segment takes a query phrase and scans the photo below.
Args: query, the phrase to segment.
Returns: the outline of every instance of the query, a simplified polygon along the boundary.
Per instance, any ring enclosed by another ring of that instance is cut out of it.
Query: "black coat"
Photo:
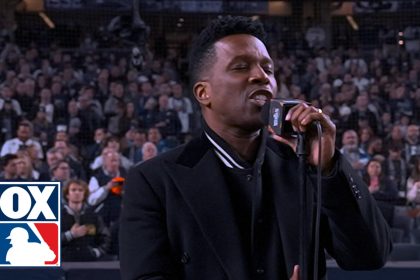
[[[238,280],[250,280],[249,273],[235,220],[233,209],[226,184],[223,179],[222,166],[207,139],[203,135],[183,146],[134,167],[129,174],[123,201],[120,237],[120,259],[122,279],[147,279],[160,280],[164,279],[213,280],[225,279]],[[323,191],[321,240],[319,270],[321,274],[325,274],[324,248],[328,250],[342,268],[356,270],[380,268],[386,262],[391,246],[389,230],[383,218],[363,181],[344,159],[338,153],[334,176],[322,178]],[[299,259],[299,229],[298,222],[299,202],[297,172],[297,159],[294,153],[289,147],[269,139],[265,156],[265,161],[272,175],[273,192],[277,217],[284,253],[284,264],[290,277]],[[271,275],[264,275],[264,279],[272,279]],[[309,177],[308,183],[314,182],[313,178]]]

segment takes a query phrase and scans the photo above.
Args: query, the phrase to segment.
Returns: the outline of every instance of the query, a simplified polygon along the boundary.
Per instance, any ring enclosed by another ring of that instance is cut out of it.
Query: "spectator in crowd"
[[[61,234],[62,256],[62,261],[95,261],[99,260],[106,254],[110,247],[110,232],[99,215],[95,213],[94,209],[86,203],[89,192],[88,184],[81,180],[71,180],[65,184],[63,191],[63,195],[65,199],[61,212]]]
[[[118,254],[118,239],[119,219],[121,208],[121,196],[124,183],[118,178],[126,178],[126,170],[120,166],[120,153],[111,150],[103,155],[103,166],[95,171],[89,181],[89,189],[90,193],[88,199],[89,204],[95,207],[100,215],[104,220],[105,224],[111,231],[111,246],[110,253],[115,255]]]
[[[17,137],[6,141],[3,145],[1,151],[0,156],[3,156],[7,154],[16,154],[19,149],[24,148],[30,145],[34,145],[36,149],[38,158],[43,159],[44,157],[43,153],[42,148],[39,142],[32,138],[33,130],[33,126],[28,120],[24,120],[19,123],[16,134],[17,134]]]
[[[387,136],[384,141],[385,145],[385,148],[387,151],[391,148],[389,147],[398,146],[404,146],[404,136],[401,129],[400,125],[396,124],[392,126],[392,127],[390,135]]]
[[[11,106],[13,110],[16,114],[17,116],[21,116],[22,114],[22,110],[19,103],[16,99],[12,98],[14,97],[14,93],[12,89],[11,88],[7,86],[4,86],[0,88],[0,112],[4,107],[6,102],[10,102]]]
[[[0,181],[12,181],[17,180],[18,176],[17,169],[17,161],[18,157],[16,155],[12,154],[7,154],[0,159],[0,166],[1,170],[0,177]]]
[[[114,136],[110,136],[105,139],[103,149],[102,147],[101,155],[97,156],[94,160],[90,165],[91,170],[94,170],[100,168],[103,164],[104,159],[103,161],[104,154],[109,152],[110,151],[114,151],[118,153],[120,158],[120,163],[123,168],[127,171],[132,165],[133,163],[121,153],[121,146],[119,138],[118,138]]]
[[[375,135],[370,127],[364,127],[359,130],[360,147],[367,152],[368,146],[372,139]]]
[[[105,144],[104,143],[107,136],[107,132],[105,128],[101,127],[100,127],[95,130],[94,137],[94,143],[87,146],[83,152],[84,156],[83,159],[85,163],[84,166],[88,166],[89,164],[95,160],[95,158],[101,155],[102,148]]]
[[[129,130],[131,122],[132,119],[127,116],[127,109],[128,105],[124,102],[118,102],[116,106],[116,108],[115,115],[109,118],[107,131],[112,135],[119,137],[123,137],[128,130]]]
[[[81,143],[85,145],[93,143],[94,130],[102,126],[102,116],[100,116],[94,108],[94,104],[92,104],[92,100],[86,95],[82,95],[78,97],[78,101],[79,111],[78,116],[80,119],[80,125],[81,123],[80,129],[83,133],[80,134],[80,139]],[[116,113],[116,110],[112,111]]]
[[[152,127],[147,130],[147,140],[155,144],[158,150],[158,153],[162,153],[171,149],[174,147],[169,144],[164,139],[162,139],[162,135],[159,128],[155,127]]]
[[[38,111],[41,110],[45,112],[47,121],[50,123],[52,123],[54,119],[54,105],[52,102],[52,94],[50,89],[48,88],[43,88],[40,93],[40,99],[36,107],[36,105],[35,104],[34,108],[38,108]]]
[[[38,171],[34,169],[31,159],[26,150],[22,150],[18,152],[18,157],[16,160],[16,164],[17,174],[19,178],[20,179],[26,181],[34,181],[39,179],[39,173]]]
[[[87,177],[86,172],[75,154],[73,153],[72,152],[70,147],[68,141],[59,139],[56,139],[53,146],[55,148],[62,154],[64,159],[67,161],[70,166],[72,174],[77,178],[85,180],[84,179]]]
[[[157,156],[158,152],[157,148],[155,144],[151,142],[145,142],[142,147],[142,161],[144,161],[148,160]]]
[[[368,146],[366,151],[370,159],[371,158],[381,158],[383,163],[385,160],[385,154],[384,149],[383,142],[382,138],[378,137],[374,137],[369,141]]]
[[[387,112],[383,112],[381,116],[380,122],[381,130],[379,133],[379,136],[383,137],[384,141],[387,137],[388,138],[392,131],[394,126],[393,125],[391,113]]]
[[[413,162],[415,158],[420,156],[420,128],[418,124],[410,124],[407,128],[407,133],[405,137],[404,152],[405,152],[404,157],[407,162],[411,165],[413,165]]]
[[[8,140],[12,139],[17,128],[19,120],[19,118],[16,112],[12,107],[12,103],[10,101],[6,100],[3,105],[3,107],[0,111],[0,123],[2,127],[1,126],[0,135],[0,142],[3,143]]]
[[[410,100],[408,92],[408,90],[405,85],[395,85],[391,90],[389,95],[390,107],[394,120],[399,118],[402,114],[408,114],[413,115],[413,104],[412,100]]]
[[[342,146],[340,151],[343,155],[349,161],[353,168],[361,174],[365,167],[369,159],[368,154],[359,146],[358,141],[358,136],[355,130],[348,130],[343,133]]]
[[[147,139],[146,133],[144,130],[136,129],[133,133],[133,143],[128,147],[127,148],[123,154],[134,164],[135,164],[143,160],[143,156],[142,149],[143,145],[146,143]]]
[[[56,148],[50,148],[46,153],[46,162],[43,162],[43,163],[39,169],[40,175],[39,181],[47,181],[51,180],[52,175],[51,170],[52,172],[53,167],[57,165],[58,161],[63,160],[64,158],[63,154]]]
[[[111,82],[110,87],[110,95],[109,97],[106,101],[104,105],[104,112],[106,117],[109,118],[114,115],[118,108],[118,103],[126,101],[125,100],[125,95],[123,83],[119,81],[114,81],[116,82]]]
[[[403,149],[402,151],[402,146],[397,145],[389,147],[389,154],[384,164],[384,173],[388,178],[388,179],[392,181],[396,187],[400,198],[405,198],[407,190],[406,189],[406,182],[408,175],[408,166],[405,160],[403,159],[402,155]]]
[[[16,86],[15,90],[16,94],[15,97],[16,99],[19,103],[23,112],[24,112],[29,115],[36,101],[35,88],[35,81],[31,78],[27,78],[25,79],[19,79]]]
[[[157,103],[153,93],[153,88],[152,84],[147,77],[141,76],[139,77],[140,87],[140,94],[136,100],[135,101],[137,107],[137,111],[139,115],[140,118],[144,119],[147,113],[146,109],[147,110],[151,110],[153,106],[151,105],[156,105]]]
[[[177,139],[179,136],[181,129],[181,123],[177,112],[169,107],[169,96],[164,94],[159,96],[158,101],[158,112],[154,121],[154,126],[157,127],[165,138]]]
[[[169,102],[168,107],[176,111],[181,124],[180,132],[184,134],[191,132],[191,126],[190,124],[193,112],[193,110],[190,98],[184,95],[183,87],[180,83],[174,82],[171,86],[171,90],[173,95],[169,98]]]
[[[87,104],[89,104],[89,108],[95,111],[95,115],[100,116],[98,117],[102,120],[104,116],[102,105],[100,101],[96,98],[95,92],[95,88],[89,85],[89,86],[83,86],[79,94],[79,95],[84,97]]]
[[[406,186],[407,188],[407,201],[416,204],[420,204],[420,157],[416,157],[414,161],[414,165],[410,175],[407,180]]]
[[[90,193],[88,199],[89,204],[93,206],[97,206],[102,203],[105,204],[100,212],[106,213],[107,217],[104,216],[106,224],[108,225],[112,222],[116,222],[119,216],[121,197],[112,191],[112,188],[119,184],[112,179],[119,177],[126,178],[126,170],[120,166],[119,154],[115,151],[108,151],[104,156],[104,161],[103,166],[95,171],[89,182],[89,189]]]
[[[353,82],[359,91],[360,92],[367,90],[370,84],[370,82],[365,76],[363,72],[363,69],[359,68],[354,71],[356,72],[354,77],[353,78]]]
[[[360,95],[356,97],[356,102],[353,107],[352,111],[347,120],[347,128],[357,131],[362,128],[370,127],[375,134],[377,133],[377,120],[374,113],[370,111],[368,107],[369,103],[369,99],[367,95]]]
[[[45,108],[41,107],[40,107],[38,111],[35,113],[35,117],[32,121],[33,127],[33,132],[34,136],[38,138],[38,139],[42,137],[40,136],[44,134],[48,137],[48,135],[53,135],[54,131],[54,127],[52,123],[48,120]],[[49,139],[44,139],[47,140]]]
[[[50,172],[51,176],[50,180],[52,181],[56,181],[60,182],[62,187],[70,180],[74,178],[74,179],[78,179],[73,176],[72,177],[70,164],[64,159],[58,159],[55,164],[51,166],[51,168]]]
[[[381,162],[376,159],[372,159],[367,163],[364,175],[364,180],[369,187],[369,191],[376,200],[381,211],[390,226],[392,226],[393,222],[394,212],[394,203],[398,196],[398,191],[395,185],[392,181],[388,179],[382,171],[382,166]]]
[[[143,127],[147,129],[153,126],[156,122],[158,117],[159,111],[158,102],[156,98],[152,97],[147,99],[145,103],[142,111],[140,114],[140,121]]]
[[[365,75],[368,71],[367,63],[366,62],[363,57],[361,57],[360,53],[357,49],[353,48],[351,48],[348,52],[349,57],[348,58],[344,63],[344,68],[345,66],[346,71],[351,73],[353,72],[360,71],[361,74]]]

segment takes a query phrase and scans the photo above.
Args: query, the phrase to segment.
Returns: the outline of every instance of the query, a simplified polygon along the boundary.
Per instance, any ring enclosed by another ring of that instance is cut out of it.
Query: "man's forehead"
[[[269,57],[268,52],[263,42],[256,37],[248,34],[232,34],[234,35],[229,35],[222,38],[215,43],[215,48],[217,53],[225,53],[234,56],[239,56],[247,54],[253,52]]]

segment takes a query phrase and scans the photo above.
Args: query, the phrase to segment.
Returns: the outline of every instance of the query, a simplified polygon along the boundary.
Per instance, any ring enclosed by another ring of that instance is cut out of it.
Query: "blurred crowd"
[[[134,67],[128,52],[115,52],[100,48],[93,38],[85,36],[78,49],[66,50],[54,43],[42,48],[35,42],[20,47],[4,38],[0,39],[0,119],[1,169],[0,180],[7,181],[59,180],[63,185],[62,200],[62,241],[64,261],[83,261],[118,258],[118,222],[125,177],[129,168],[186,142],[201,128],[198,106],[193,100],[185,72],[186,53],[175,47],[161,49],[159,53],[145,49],[142,54],[142,64]],[[397,46],[391,51],[384,44],[371,51],[340,47],[329,49],[322,47],[310,47],[302,40],[270,42],[268,47],[274,61],[279,88],[277,97],[307,100],[321,109],[331,117],[337,128],[337,145],[355,168],[360,172],[391,226],[394,221],[394,206],[407,205],[414,208],[420,203],[420,56]]]

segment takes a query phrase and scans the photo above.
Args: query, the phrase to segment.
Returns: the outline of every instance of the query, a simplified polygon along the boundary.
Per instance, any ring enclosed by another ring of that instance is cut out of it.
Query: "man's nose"
[[[251,73],[250,72],[249,82],[254,83],[260,83],[265,84],[269,82],[269,78],[268,75],[262,67],[258,65],[257,64],[254,68],[253,66]]]

